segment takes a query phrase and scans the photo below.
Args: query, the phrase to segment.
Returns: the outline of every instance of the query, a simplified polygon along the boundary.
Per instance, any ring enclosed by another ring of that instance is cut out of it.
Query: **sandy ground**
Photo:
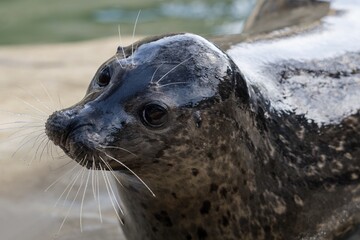
[[[13,240],[25,239],[32,240],[66,239],[70,240],[77,239],[98,240],[123,239],[119,225],[108,197],[104,183],[100,183],[100,200],[102,223],[98,209],[99,203],[93,196],[90,184],[85,194],[82,215],[82,233],[80,229],[80,213],[83,191],[80,191],[76,200],[72,202],[81,181],[77,181],[66,200],[67,191],[58,202],[59,197],[71,180],[81,168],[76,168],[71,173],[65,174],[76,165],[66,157],[59,157],[63,153],[47,144],[43,129],[45,119],[54,110],[71,105],[78,101],[84,96],[87,86],[96,70],[101,63],[115,53],[117,46],[119,42],[117,38],[99,40],[79,43],[29,46],[0,46],[0,196],[0,239]],[[57,178],[66,175],[46,192],[45,191]],[[131,38],[123,38],[123,46],[131,42]],[[66,215],[67,219],[58,235],[57,233]],[[86,171],[84,180],[88,175]]]

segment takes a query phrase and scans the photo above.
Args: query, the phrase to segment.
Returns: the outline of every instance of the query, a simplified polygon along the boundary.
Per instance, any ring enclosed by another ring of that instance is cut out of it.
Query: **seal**
[[[46,122],[46,135],[70,157],[85,167],[112,171],[118,180],[117,187],[121,205],[121,225],[127,239],[307,239],[350,239],[360,234],[360,105],[359,97],[360,85],[360,47],[354,44],[360,38],[355,34],[342,38],[330,38],[333,28],[327,26],[328,36],[321,30],[283,38],[241,43],[225,53],[208,40],[193,34],[175,34],[149,38],[125,48],[119,47],[116,54],[101,66],[91,82],[83,100],[71,107],[53,113]],[[353,8],[352,14],[331,17],[328,21],[348,25],[360,8]],[[323,51],[317,47],[325,39],[334,46]],[[305,40],[310,41],[299,51],[285,44],[295,45]]]

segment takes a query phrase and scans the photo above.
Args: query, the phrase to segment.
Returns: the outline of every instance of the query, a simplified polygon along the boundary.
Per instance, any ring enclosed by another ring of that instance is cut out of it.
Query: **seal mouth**
[[[87,135],[86,133],[88,129],[86,128],[91,126],[91,124],[79,124],[72,127],[68,127],[69,130],[65,132],[61,135],[60,140],[57,144],[54,141],[55,145],[57,145],[63,150],[65,154],[78,163],[83,166],[89,168],[89,163],[91,163],[91,168],[94,156],[98,155],[98,151],[96,149],[97,143],[91,138],[85,137],[84,134]]]
[[[69,129],[66,133],[62,135],[59,145],[63,147],[64,149],[64,151],[70,151],[71,145],[72,143],[73,145],[73,139],[76,135],[81,129],[87,126],[90,126],[90,124],[80,124],[78,125],[73,127],[69,127]]]
[[[87,127],[91,126],[91,124],[82,124],[72,128],[70,131],[63,135],[60,146],[65,153],[73,160],[82,166],[91,169],[96,170],[107,170],[111,171],[114,170],[121,171],[127,169],[123,163],[121,159],[118,159],[112,156],[113,154],[110,147],[102,145],[93,137],[89,135]]]
[[[76,157],[72,157],[72,154],[68,154],[69,156],[81,166],[91,170],[121,171],[125,171],[129,169],[129,168],[118,159],[116,159],[104,152],[91,150],[87,150],[83,149],[78,149]],[[92,151],[91,153],[88,151]]]

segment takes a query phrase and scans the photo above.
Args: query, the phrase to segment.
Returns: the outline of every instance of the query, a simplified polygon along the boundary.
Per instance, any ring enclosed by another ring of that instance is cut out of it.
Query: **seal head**
[[[245,84],[238,72],[234,72],[234,65],[227,55],[206,40],[198,36],[190,34],[180,34],[144,40],[126,48],[119,47],[116,55],[107,61],[99,68],[92,81],[83,100],[74,106],[57,112],[50,116],[46,124],[46,133],[53,142],[61,147],[69,156],[87,167],[102,164],[102,159],[107,161],[114,171],[123,168],[123,163],[132,169],[149,164],[167,148],[174,145],[174,139],[168,136],[188,136],[188,132],[200,127],[202,119],[199,110],[214,102],[227,98],[231,93],[231,88],[236,87],[235,80],[243,87],[242,99],[248,98]],[[110,157],[120,160],[121,164]]]

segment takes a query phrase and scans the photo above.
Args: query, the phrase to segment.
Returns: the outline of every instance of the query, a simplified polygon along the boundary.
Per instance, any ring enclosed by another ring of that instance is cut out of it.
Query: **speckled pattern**
[[[360,155],[360,111],[356,109],[331,117],[320,123],[309,117],[306,112],[302,114],[295,110],[273,108],[273,104],[240,68],[227,55],[203,38],[188,33],[149,39],[124,49],[120,48],[115,56],[102,65],[90,85],[87,96],[81,102],[70,108],[54,113],[47,122],[47,133],[50,139],[62,148],[68,155],[87,167],[113,168],[121,184],[117,185],[122,207],[122,229],[129,240],[201,239],[205,240],[272,239],[349,239],[359,233],[360,217],[360,177],[359,161]],[[285,60],[270,63],[265,74],[276,78],[282,86],[288,85],[295,95],[281,95],[284,101],[316,96],[315,90],[322,92],[330,81],[340,96],[358,94],[358,91],[348,91],[341,81],[349,82],[352,89],[359,89],[359,52],[325,58],[320,62]],[[144,110],[149,103],[164,107],[166,119],[161,117],[161,126],[150,126],[144,123]],[[152,195],[139,179],[113,158],[125,164],[146,182],[156,196]],[[109,82],[104,85],[103,71],[109,68]],[[330,101],[335,101],[338,96],[329,96]],[[110,165],[105,165],[100,159],[105,160]],[[306,92],[305,87],[315,88]],[[334,61],[337,68],[333,70]]]

